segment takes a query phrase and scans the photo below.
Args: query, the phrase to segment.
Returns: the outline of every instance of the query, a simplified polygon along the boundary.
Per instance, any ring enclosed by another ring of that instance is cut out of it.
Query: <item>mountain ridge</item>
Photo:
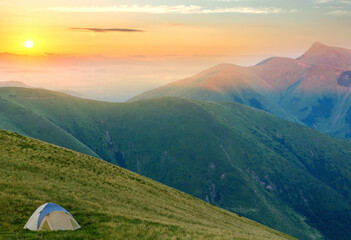
[[[1,81],[0,83],[0,87],[17,87],[28,88],[32,88],[32,87],[23,83],[19,81]]]
[[[249,106],[257,108],[294,122],[311,127],[334,136],[344,138],[351,138],[351,102],[344,101],[351,84],[351,50],[343,48],[330,47],[320,43],[316,43],[300,57],[296,59],[281,57],[272,57],[262,61],[255,66],[245,67],[229,64],[222,64],[204,71],[184,80],[180,80],[138,95],[129,101],[135,101],[164,96],[171,96],[199,100],[237,102]],[[214,68],[218,70],[210,76],[205,73],[214,72]],[[327,108],[320,104],[326,102]],[[341,123],[337,126],[334,122]]]
[[[314,64],[331,65],[336,67],[345,68],[349,68],[351,64],[351,50],[346,48],[335,47],[331,47],[326,45],[319,42],[317,42],[312,45],[310,49],[306,51],[303,55],[298,58],[297,59],[309,64]]]

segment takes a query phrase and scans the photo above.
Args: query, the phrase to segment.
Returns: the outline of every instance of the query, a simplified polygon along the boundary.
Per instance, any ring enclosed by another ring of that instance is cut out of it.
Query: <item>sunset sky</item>
[[[73,56],[87,56],[96,55],[117,58],[121,61],[128,59],[128,66],[112,72],[105,69],[105,75],[101,76],[98,69],[86,78],[82,75],[74,76],[76,84],[58,86],[58,87],[72,90],[81,89],[88,79],[98,79],[106,86],[110,83],[128,86],[129,92],[118,99],[126,99],[134,94],[192,74],[218,63],[229,62],[244,65],[251,65],[270,56],[278,56],[298,57],[316,41],[330,45],[351,48],[351,0],[199,0],[195,1],[185,0],[145,0],[125,1],[99,0],[63,0],[57,1],[49,0],[0,0],[0,53],[4,52],[29,55],[62,54]],[[3,73],[0,80],[21,80],[36,86],[49,85],[42,83],[43,76],[24,75],[22,69],[19,74]],[[26,41],[33,41],[34,46],[29,49],[25,47]],[[140,61],[150,61],[154,61],[154,65],[140,63]],[[132,79],[136,81],[131,89],[130,81],[125,79]],[[126,76],[121,84],[121,71]],[[93,84],[90,89],[96,90]],[[52,76],[57,75],[51,71]]]
[[[280,0],[170,0],[166,1],[156,0],[115,1],[109,0],[62,0],[58,1],[36,0],[0,0],[0,52],[40,54],[47,52],[53,53],[120,56],[164,56],[175,55],[186,56],[209,55],[243,55],[276,53],[293,54],[296,50],[305,48],[317,40],[329,44],[351,47],[351,0],[296,0],[292,1]],[[35,47],[30,52],[22,46],[28,38],[35,42]]]

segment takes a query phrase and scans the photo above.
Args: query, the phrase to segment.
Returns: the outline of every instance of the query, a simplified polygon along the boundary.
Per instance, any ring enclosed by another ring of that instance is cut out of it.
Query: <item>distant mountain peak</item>
[[[300,57],[296,60],[300,60],[305,63],[310,64],[317,64],[328,65],[336,67],[347,68],[351,65],[351,49],[329,46],[319,42],[316,42]]]
[[[316,42],[310,47],[313,48],[328,47],[330,47],[322,43],[317,41],[318,42]]]
[[[0,88],[3,87],[19,87],[28,88],[32,88],[32,87],[23,83],[19,81],[4,81],[0,82]]]
[[[25,85],[25,84],[19,81],[4,81],[0,82],[0,83],[13,84],[20,84]]]
[[[328,52],[333,51],[333,47],[328,46],[320,42],[315,42],[302,56],[298,58],[299,60],[304,58],[305,57],[309,56],[313,56],[317,57],[323,55],[328,54]]]

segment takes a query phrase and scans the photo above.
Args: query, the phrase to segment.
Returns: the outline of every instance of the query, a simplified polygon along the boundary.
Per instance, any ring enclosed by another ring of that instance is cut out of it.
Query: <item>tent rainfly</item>
[[[56,204],[52,203],[45,203],[38,208],[32,215],[24,227],[24,229],[28,229],[34,231],[47,231],[68,230],[75,230],[81,228],[77,222],[69,212],[62,207]]]

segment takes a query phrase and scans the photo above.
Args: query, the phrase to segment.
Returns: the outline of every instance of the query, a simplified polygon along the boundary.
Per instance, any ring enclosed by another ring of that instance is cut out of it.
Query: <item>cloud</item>
[[[225,3],[234,2],[238,2],[247,1],[245,0],[210,0],[213,2],[227,2]]]
[[[206,9],[200,6],[194,5],[176,5],[172,6],[166,5],[160,5],[156,6],[146,5],[143,6],[139,5],[113,5],[115,6],[103,7],[94,6],[88,7],[51,7],[47,9],[51,11],[74,13],[111,13],[115,12],[122,13],[136,13],[159,14],[205,14],[228,13],[255,14],[269,14],[288,13],[292,13],[297,11],[294,9],[289,10],[285,10],[278,8],[271,7],[265,8],[244,7],[222,8],[210,9]]]
[[[70,30],[76,31],[93,32],[99,33],[114,32],[143,32],[145,31],[136,29],[120,28],[77,28],[71,27]]]
[[[336,10],[334,11],[328,12],[328,15],[337,16],[351,16],[351,11],[343,10]]]
[[[319,4],[330,3],[328,2],[332,2],[335,0],[315,0],[315,3]]]
[[[339,4],[351,4],[351,0],[315,0],[313,1],[317,4],[324,4],[328,3]]]

